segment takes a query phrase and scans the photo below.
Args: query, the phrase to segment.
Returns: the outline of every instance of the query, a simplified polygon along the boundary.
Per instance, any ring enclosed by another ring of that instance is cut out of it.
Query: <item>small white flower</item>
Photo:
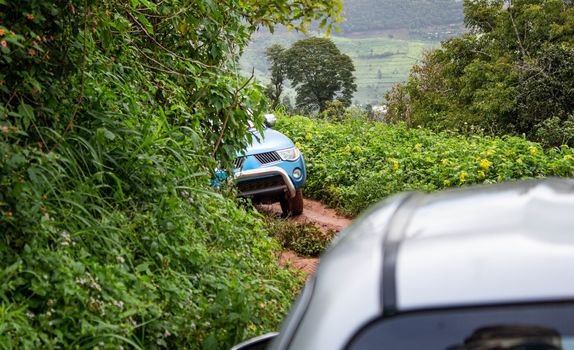
[[[92,280],[90,286],[90,288],[95,289],[99,291],[101,291],[101,287],[97,282],[96,280]]]
[[[123,264],[125,261],[124,257],[120,255],[120,257],[119,255],[116,259],[119,264]]]
[[[60,237],[61,235],[63,241],[61,243],[62,246],[69,246],[71,242],[71,239],[69,234],[67,231],[63,231],[60,233]]]
[[[35,314],[30,311],[27,311],[25,315],[26,315],[27,318],[31,320],[32,319],[35,317]]]
[[[164,338],[165,336],[166,338],[172,335],[171,334],[168,330],[165,330],[164,334]]]
[[[123,310],[124,306],[124,303],[121,301],[114,301],[113,304],[115,306],[121,310]]]

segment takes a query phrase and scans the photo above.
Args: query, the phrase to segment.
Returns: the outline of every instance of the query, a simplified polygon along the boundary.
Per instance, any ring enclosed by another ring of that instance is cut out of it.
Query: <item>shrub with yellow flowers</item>
[[[299,144],[308,163],[308,180],[305,194],[339,209],[342,213],[353,216],[384,197],[406,190],[433,191],[456,186],[463,186],[480,183],[487,184],[508,180],[557,176],[574,177],[574,150],[565,145],[559,148],[545,149],[538,144],[519,137],[462,136],[444,132],[438,133],[422,128],[409,128],[402,124],[390,125],[358,118],[337,122],[299,117],[280,116],[278,128]]]

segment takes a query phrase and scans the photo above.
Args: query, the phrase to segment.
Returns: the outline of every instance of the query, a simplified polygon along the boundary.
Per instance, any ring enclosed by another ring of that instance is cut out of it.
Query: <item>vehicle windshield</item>
[[[355,350],[361,349],[442,350],[574,350],[574,306],[569,304],[548,304],[533,306],[492,307],[477,309],[455,310],[409,314],[378,321],[364,329],[351,343],[348,349]]]

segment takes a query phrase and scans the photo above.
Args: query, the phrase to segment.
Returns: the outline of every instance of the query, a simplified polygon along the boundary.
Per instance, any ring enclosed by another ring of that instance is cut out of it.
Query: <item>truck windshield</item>
[[[379,320],[364,328],[349,344],[348,349],[355,350],[361,349],[442,350],[574,350],[574,304],[554,304],[529,305],[450,310],[408,314]]]

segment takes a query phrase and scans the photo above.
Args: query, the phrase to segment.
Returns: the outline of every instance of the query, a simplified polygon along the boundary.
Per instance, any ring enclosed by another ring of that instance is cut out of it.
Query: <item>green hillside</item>
[[[461,0],[346,0],[344,4],[343,15],[347,20],[340,25],[341,31],[333,39],[341,51],[351,56],[355,64],[358,89],[353,100],[359,104],[380,103],[386,91],[394,84],[406,80],[410,69],[422,56],[423,50],[438,47],[440,41],[461,33],[463,29],[463,6]],[[288,47],[294,42],[305,37],[303,34],[291,32],[282,27],[277,27],[273,36],[268,32],[255,33],[251,44],[245,51],[240,62],[241,73],[248,76],[253,71],[257,79],[265,84],[268,80],[268,66],[264,54],[265,48],[275,43]],[[295,93],[292,89],[287,88],[286,94],[294,99]]]
[[[392,38],[386,35],[378,35],[367,37],[355,38],[331,37],[342,52],[350,56],[355,64],[358,89],[352,101],[362,104],[372,104],[381,102],[385,93],[393,84],[406,80],[410,69],[422,55],[424,50],[438,47],[439,41],[407,40]],[[265,48],[275,43],[288,47],[294,42],[304,37],[302,34],[290,33],[282,33],[274,35],[260,34],[255,37],[252,43],[245,51],[240,62],[242,75],[250,75],[253,70],[257,79],[264,84],[268,82],[268,66],[264,54]],[[294,92],[291,88],[286,93],[294,99]]]
[[[430,27],[454,25],[461,25],[463,21],[463,8],[461,0],[346,0],[344,4],[343,16],[348,20],[341,25],[342,33],[377,31],[391,29],[407,28],[413,30],[418,30]]]
[[[416,63],[424,51],[438,46],[438,42],[392,39],[385,36],[376,36],[357,39],[334,37],[333,39],[341,51],[349,55],[353,60],[356,70],[355,74],[358,88],[353,100],[361,104],[373,104],[380,103],[384,97],[384,93],[396,83],[406,80],[412,65]]]

